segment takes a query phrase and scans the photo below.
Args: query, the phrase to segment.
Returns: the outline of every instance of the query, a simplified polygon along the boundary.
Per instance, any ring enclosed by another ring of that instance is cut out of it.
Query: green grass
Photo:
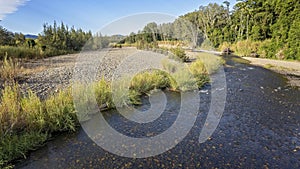
[[[225,63],[225,60],[218,56],[212,54],[204,53],[200,53],[196,55],[198,56],[197,57],[196,59],[201,61],[204,64],[205,68],[206,69],[208,74],[211,74],[215,72],[220,66],[221,65]]]
[[[42,56],[42,55],[41,51],[37,48],[20,47],[8,46],[0,46],[0,56],[7,56],[9,58],[30,58],[32,59],[37,58],[41,58]],[[0,58],[0,59],[4,59],[2,58]]]
[[[33,59],[37,59],[41,58],[54,56],[72,53],[76,52],[77,51],[63,50],[59,50],[51,48],[48,48],[44,51],[42,50],[37,46],[33,48],[25,47],[6,46],[0,46],[0,57],[1,61],[3,59],[2,56],[7,56],[7,58],[14,58]]]
[[[78,124],[75,111],[73,104],[70,90],[63,91],[50,97],[44,101],[41,101],[34,93],[30,91],[25,95],[21,95],[20,89],[17,84],[6,84],[1,93],[0,112],[0,120],[1,124],[0,133],[0,161],[3,165],[1,167],[7,166],[11,160],[18,158],[24,158],[27,152],[42,144],[47,138],[51,137],[51,133],[61,131],[75,131],[75,129]]]

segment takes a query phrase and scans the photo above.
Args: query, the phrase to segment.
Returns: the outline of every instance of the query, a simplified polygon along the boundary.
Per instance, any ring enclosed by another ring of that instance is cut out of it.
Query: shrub
[[[232,45],[234,53],[240,56],[250,56],[252,51],[254,50],[251,47],[252,42],[249,40],[242,40],[244,41],[239,41],[235,44],[233,44],[233,47]]]
[[[227,49],[228,48],[232,49],[232,44],[228,42],[223,42],[219,47],[219,51],[223,51]]]
[[[13,168],[13,165],[9,164],[10,161],[17,158],[24,158],[26,157],[25,153],[29,150],[33,150],[42,143],[45,142],[48,137],[49,136],[45,133],[34,132],[28,131],[30,132],[24,132],[20,134],[10,134],[0,137],[0,168]]]
[[[135,75],[131,81],[130,85],[130,89],[136,91],[140,93],[146,93],[154,89],[156,89],[165,88],[169,86],[169,78],[166,74],[161,71],[155,70],[157,71],[150,72],[146,72]]]
[[[54,48],[46,48],[42,46],[40,48],[36,47],[32,48],[25,47],[5,46],[0,46],[0,55],[0,59],[4,59],[2,57],[7,55],[7,58],[17,58],[36,59],[60,55],[68,54],[72,53],[76,53],[78,51],[68,50],[61,50]]]
[[[186,54],[184,50],[182,48],[176,47],[178,48],[171,48],[170,51],[174,54],[175,58],[172,58],[178,60],[179,60],[183,62],[185,62],[189,60],[189,58]]]
[[[199,60],[198,60],[194,62],[190,65],[190,68],[189,66],[191,72],[196,79],[197,80],[197,84],[199,88],[203,86],[205,83],[209,82],[208,72],[207,71],[203,62]]]
[[[111,85],[102,78],[103,79],[96,83],[95,83],[93,87],[95,92],[96,100],[99,106],[105,105],[108,108],[113,108],[114,106],[112,99],[111,89]]]
[[[225,60],[220,57],[217,56],[212,54],[204,53],[199,53],[197,56],[197,60],[201,61],[205,66],[205,68],[208,74],[211,74],[215,72],[220,66],[221,65],[225,63]]]

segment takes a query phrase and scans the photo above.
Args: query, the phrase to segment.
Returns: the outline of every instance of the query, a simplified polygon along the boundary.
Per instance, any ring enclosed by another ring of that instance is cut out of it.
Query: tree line
[[[298,0],[238,0],[234,6],[232,11],[229,10],[230,3],[227,1],[220,5],[215,3],[212,3],[207,6],[200,6],[198,10],[187,14],[181,17],[188,20],[197,26],[205,36],[206,38],[210,40],[215,47],[219,47],[225,42],[232,44],[242,41],[258,42],[260,43],[249,44],[254,45],[253,52],[260,52],[262,55],[265,51],[265,57],[273,57],[281,55],[282,59],[296,59],[300,60],[300,4]]]
[[[300,60],[300,3],[296,0],[238,0],[236,4],[233,6],[233,10],[230,10],[230,4],[227,0],[221,4],[211,3],[206,6],[200,6],[199,9],[181,16],[172,23],[164,23],[159,25],[154,22],[148,24],[137,34],[131,33],[122,43],[131,43],[157,41],[187,40],[195,47],[200,46],[205,47],[220,48],[231,47],[235,49],[238,54],[245,56],[250,55],[253,53],[262,57],[284,59],[295,59]]]
[[[38,37],[37,41],[43,49],[47,49],[48,48],[57,50],[74,51],[80,51],[81,49],[85,44],[92,36],[92,35],[91,31],[86,32],[81,29],[75,29],[73,25],[71,28],[70,28],[62,22],[59,26],[54,20],[54,24],[52,25],[47,24],[47,23],[43,25],[43,31]]]
[[[75,26],[70,27],[66,25],[62,22],[58,25],[55,20],[52,26],[46,22],[43,26],[43,31],[35,38],[26,38],[25,34],[19,33],[14,33],[1,26],[0,27],[0,58],[7,54],[9,58],[10,57],[27,58],[36,58],[52,56],[63,54],[72,53],[80,51],[89,40],[93,37],[91,31],[84,31],[81,29],[75,29]]]

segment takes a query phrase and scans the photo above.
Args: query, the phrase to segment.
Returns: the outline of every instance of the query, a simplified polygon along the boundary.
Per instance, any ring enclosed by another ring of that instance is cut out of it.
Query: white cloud
[[[1,20],[8,14],[15,12],[19,6],[24,4],[26,2],[30,0],[0,0],[0,20]]]

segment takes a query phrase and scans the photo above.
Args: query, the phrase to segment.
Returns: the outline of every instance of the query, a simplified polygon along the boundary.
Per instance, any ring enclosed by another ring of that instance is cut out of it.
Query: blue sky
[[[129,23],[136,24],[142,19],[149,17],[147,21],[152,17],[153,21],[162,22],[174,19],[175,16],[179,16],[189,12],[195,11],[201,5],[206,5],[215,2],[220,4],[225,0],[153,0],[149,1],[135,0],[108,0],[104,1],[88,0],[0,0],[0,25],[14,32],[21,32],[25,34],[37,34],[42,32],[42,24],[47,23],[52,24],[55,19],[58,23],[62,21],[66,24],[70,26],[74,25],[76,28],[80,28],[94,32],[101,30],[104,28],[112,27],[112,22],[119,23],[114,25],[114,27],[119,27],[137,29],[130,26],[128,21],[126,23],[120,21],[125,19],[129,16],[133,15],[136,17],[130,17],[135,21]],[[231,2],[231,6],[235,4],[235,0],[228,0]],[[135,14],[147,13],[148,14],[138,15]],[[155,13],[153,14],[149,15],[149,13]]]

